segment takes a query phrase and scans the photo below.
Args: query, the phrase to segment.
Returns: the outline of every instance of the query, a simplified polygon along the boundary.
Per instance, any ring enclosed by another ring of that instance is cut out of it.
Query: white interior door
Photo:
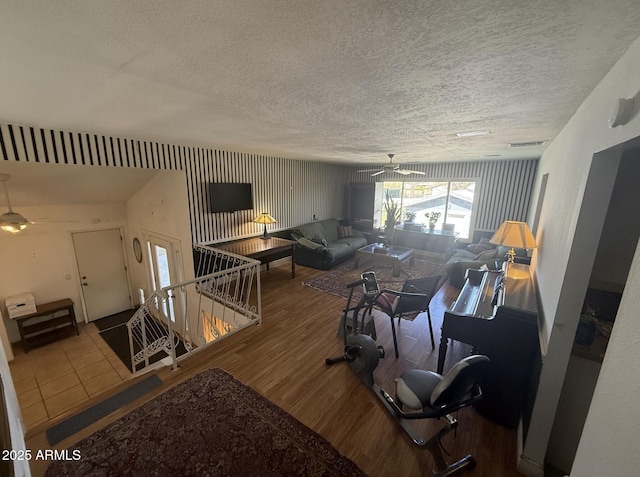
[[[121,232],[118,228],[87,232],[72,233],[73,241],[88,322],[132,308],[126,268],[122,246]]]

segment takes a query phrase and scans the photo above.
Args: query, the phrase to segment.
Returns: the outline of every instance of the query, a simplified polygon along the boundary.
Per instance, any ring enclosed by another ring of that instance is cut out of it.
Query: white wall
[[[524,460],[541,471],[580,310],[598,242],[621,154],[614,152],[595,154],[640,136],[640,108],[636,105],[634,116],[627,125],[611,129],[607,125],[609,114],[618,98],[640,97],[640,39],[638,39],[594,90],[551,144],[540,160],[537,176],[536,191],[544,174],[549,174],[545,200],[541,213],[536,239],[539,247],[534,254],[532,266],[541,297],[541,342],[543,354],[543,365],[538,392],[524,450]],[[602,393],[636,394],[640,385],[640,376],[637,371],[639,349],[637,339],[640,328],[629,307],[621,308],[605,359],[573,469],[583,469],[582,473],[574,471],[573,475],[611,475],[622,461],[631,462],[635,455],[628,450],[640,424],[637,418],[637,404],[614,406],[598,398]],[[619,422],[626,414],[628,419],[611,433],[610,451],[594,450],[603,441],[592,421],[609,428],[615,427],[610,422]],[[639,296],[640,276],[636,272],[627,282],[623,302],[628,302],[633,291]],[[627,359],[611,361],[618,353]],[[595,463],[603,472],[592,471]],[[597,193],[585,196],[587,188]],[[633,268],[638,269],[637,253]],[[589,448],[592,452],[583,452],[580,448]]]
[[[138,303],[136,289],[141,288],[145,289],[145,296],[149,296],[147,272],[148,262],[146,254],[144,236],[150,232],[179,240],[181,245],[183,282],[194,277],[194,273],[188,199],[187,194],[187,183],[184,171],[162,171],[157,174],[127,202],[126,209],[128,224],[127,244],[126,248],[130,265],[132,285],[134,292],[134,302]],[[143,262],[138,264],[133,255],[132,242],[134,237],[140,238],[143,248]]]
[[[71,233],[77,231],[86,231],[127,226],[125,204],[108,204],[106,205],[80,205],[22,206],[16,209],[28,219],[36,222],[18,234],[0,233],[0,262],[4,268],[0,276],[0,299],[29,291],[34,295],[36,304],[44,303],[70,297],[75,303],[75,311],[78,321],[83,321],[84,317],[81,304],[81,293]],[[13,320],[5,319],[4,322],[11,342],[20,341],[17,326]]]
[[[602,367],[570,476],[601,476],[618,477],[638,475],[638,467],[636,458],[640,453],[640,442],[637,437],[640,427],[640,407],[637,402],[640,391],[640,324],[638,320],[638,309],[640,309],[640,247],[637,247],[634,259],[616,321]]]
[[[25,432],[18,400],[4,348],[3,342],[0,342],[0,375],[4,389],[4,398],[6,406],[8,422],[10,431],[11,443],[12,449],[16,451],[26,451],[26,444],[24,438]],[[15,460],[13,464],[14,468],[14,475],[22,477],[29,477],[31,474],[28,460]]]

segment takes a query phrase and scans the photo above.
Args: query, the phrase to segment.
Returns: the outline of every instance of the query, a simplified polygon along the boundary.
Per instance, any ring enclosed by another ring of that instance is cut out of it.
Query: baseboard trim
[[[524,439],[523,422],[521,417],[519,423],[517,433],[517,471],[527,477],[544,477],[544,463],[537,462],[529,458],[524,455]]]
[[[532,460],[523,455],[519,455],[518,460],[517,467],[517,471],[527,477],[544,477],[544,467],[539,464],[539,463]]]

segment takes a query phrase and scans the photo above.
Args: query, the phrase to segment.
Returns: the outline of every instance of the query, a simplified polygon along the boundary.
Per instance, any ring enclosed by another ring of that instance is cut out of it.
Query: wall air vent
[[[530,147],[535,147],[544,145],[547,142],[543,140],[543,141],[522,142],[516,143],[511,143],[510,142],[509,147],[513,148]]]

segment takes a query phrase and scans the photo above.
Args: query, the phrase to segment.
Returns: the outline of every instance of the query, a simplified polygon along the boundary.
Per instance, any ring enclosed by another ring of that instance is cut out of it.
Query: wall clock
[[[143,258],[142,253],[142,249],[141,244],[138,238],[137,237],[133,239],[133,249],[135,258],[138,263],[142,263]]]

